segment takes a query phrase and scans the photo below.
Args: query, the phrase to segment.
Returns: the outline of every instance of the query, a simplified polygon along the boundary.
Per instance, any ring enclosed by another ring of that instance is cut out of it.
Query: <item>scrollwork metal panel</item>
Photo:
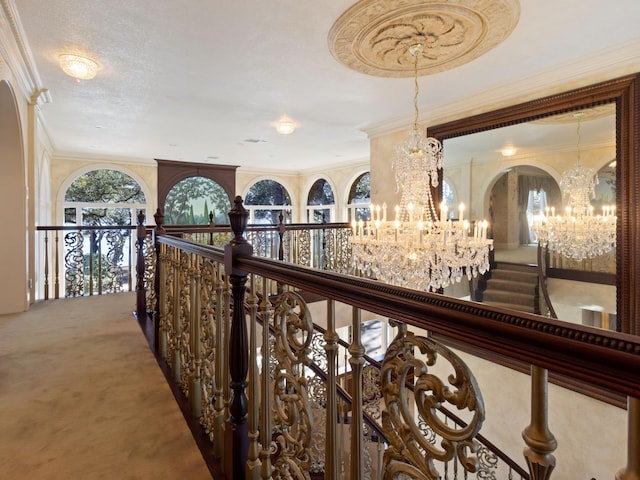
[[[189,395],[189,377],[192,372],[192,354],[190,346],[191,314],[191,291],[190,287],[192,279],[192,275],[190,261],[190,255],[185,252],[180,252],[179,279],[179,331],[178,346],[180,362],[180,387],[187,398]]]
[[[148,311],[153,311],[156,300],[156,295],[154,285],[154,280],[156,269],[156,256],[155,247],[151,236],[146,236],[143,245],[143,255],[145,264],[145,268],[143,277],[146,294],[146,307]]]
[[[406,335],[406,325],[400,324],[399,333],[387,350],[382,367],[382,388],[386,407],[382,414],[384,432],[390,444],[384,455],[385,478],[393,478],[401,474],[419,480],[437,480],[440,475],[434,465],[434,461],[448,462],[455,457],[466,471],[475,472],[478,468],[478,460],[473,454],[477,452],[478,444],[474,439],[484,420],[484,404],[474,376],[464,362],[450,350],[426,337]],[[437,407],[443,404],[449,404],[467,412],[470,419],[465,427],[457,429],[446,424],[437,413]],[[445,382],[429,371],[441,357],[454,371]],[[437,436],[438,440],[433,443],[423,436],[418,423],[421,418]],[[426,357],[426,362],[418,358],[413,353],[416,348]],[[407,385],[412,374],[414,387],[412,393]],[[414,399],[414,405],[410,405],[409,399]],[[414,410],[420,419],[415,419]]]
[[[124,266],[124,250],[125,244],[130,236],[130,230],[110,230],[105,233],[105,238],[107,246],[107,252],[105,256],[106,261],[104,266],[105,272],[105,277],[102,283],[104,293],[114,293],[122,291],[122,287],[128,279],[128,274],[127,270]]]
[[[209,260],[204,260],[201,267],[201,286],[200,290],[201,302],[201,331],[202,377],[201,381],[202,395],[202,414],[200,421],[211,442],[222,439],[215,439],[215,411],[214,404],[216,388],[215,369],[216,328],[215,317],[215,309],[220,307],[216,305],[215,282],[217,275],[215,264]]]
[[[308,479],[311,466],[310,446],[313,423],[311,408],[307,392],[307,383],[303,368],[311,363],[309,355],[313,329],[313,325],[306,304],[300,295],[295,292],[283,292],[276,300],[274,317],[276,342],[275,347],[277,362],[273,383],[275,422],[279,431],[276,438],[278,452],[275,462],[274,479]]]
[[[83,252],[84,238],[81,231],[67,233],[64,237],[64,251],[65,279],[65,291],[67,297],[82,296],[85,288],[84,285],[85,280],[83,258]]]
[[[296,237],[296,243],[297,247],[296,252],[295,263],[306,266],[312,266],[311,237],[310,230],[298,230]]]

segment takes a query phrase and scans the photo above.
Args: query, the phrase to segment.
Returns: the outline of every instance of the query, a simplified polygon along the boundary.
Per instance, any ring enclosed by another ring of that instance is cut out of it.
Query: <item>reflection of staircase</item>
[[[536,266],[497,262],[491,269],[488,275],[479,282],[480,300],[484,303],[514,310],[531,313],[540,314],[539,299],[538,275]]]

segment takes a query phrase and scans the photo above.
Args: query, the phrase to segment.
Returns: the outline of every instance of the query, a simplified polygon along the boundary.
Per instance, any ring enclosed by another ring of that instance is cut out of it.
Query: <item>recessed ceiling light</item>
[[[79,80],[88,80],[93,78],[97,75],[98,65],[93,59],[83,56],[72,54],[61,54],[58,58],[62,70],[68,75]]]

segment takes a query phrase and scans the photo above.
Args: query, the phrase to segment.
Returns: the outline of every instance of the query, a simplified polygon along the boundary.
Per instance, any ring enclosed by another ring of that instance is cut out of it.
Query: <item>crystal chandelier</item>
[[[352,221],[352,251],[356,267],[363,275],[369,275],[383,282],[419,290],[434,291],[460,281],[465,276],[470,279],[489,270],[489,252],[493,247],[493,240],[487,238],[487,222],[474,222],[473,227],[470,222],[464,219],[464,204],[459,205],[459,218],[455,221],[448,218],[448,208],[443,201],[437,212],[432,195],[432,189],[438,186],[439,178],[438,174],[442,167],[442,145],[437,139],[423,137],[418,124],[418,58],[422,53],[424,45],[417,43],[409,47],[409,52],[414,58],[414,101],[415,119],[409,139],[395,148],[393,166],[396,182],[396,191],[401,193],[401,202],[395,209],[394,221],[388,220],[386,204],[371,207],[370,221]]]
[[[613,250],[616,240],[616,217],[615,206],[603,206],[601,214],[594,214],[594,208],[591,204],[591,198],[595,197],[595,185],[599,182],[594,168],[587,168],[580,165],[580,121],[581,113],[574,114],[578,120],[577,129],[577,161],[574,167],[563,173],[559,184],[566,203],[565,215],[556,215],[555,208],[546,208],[544,213],[533,225],[540,245],[565,257],[579,261],[605,254]]]

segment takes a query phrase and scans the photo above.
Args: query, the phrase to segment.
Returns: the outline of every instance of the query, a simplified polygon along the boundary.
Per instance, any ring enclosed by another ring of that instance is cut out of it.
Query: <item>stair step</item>
[[[498,307],[510,310],[514,310],[529,313],[535,313],[533,305],[528,306],[528,305],[513,304],[509,303],[498,302],[490,301],[492,302],[487,301],[483,301],[484,304]]]
[[[529,306],[533,309],[534,301],[534,295],[508,291],[492,290],[485,290],[483,294],[483,302],[494,302],[507,303],[519,305]]]
[[[502,270],[520,271],[537,274],[538,269],[537,265],[527,264],[521,264],[506,262],[498,262],[495,264],[495,268],[504,269]]]
[[[490,291],[497,290],[534,295],[536,292],[537,282],[522,282],[503,279],[496,278],[487,279],[487,286],[485,291]]]
[[[500,280],[521,282],[526,283],[537,283],[538,276],[537,273],[532,273],[523,271],[515,270],[511,270],[500,268],[496,268],[491,271],[491,279],[495,279]]]

